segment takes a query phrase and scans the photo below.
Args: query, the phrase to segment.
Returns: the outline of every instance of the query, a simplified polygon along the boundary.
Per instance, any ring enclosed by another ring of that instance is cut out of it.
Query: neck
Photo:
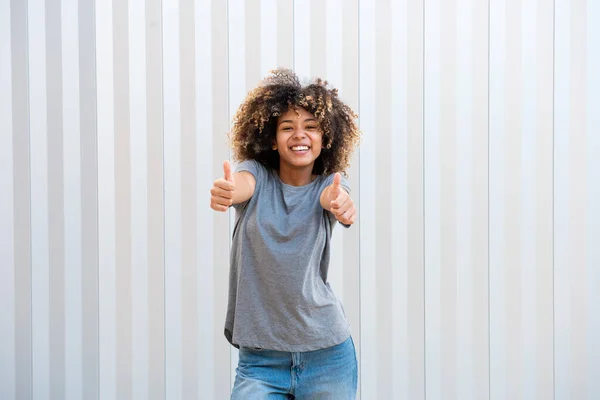
[[[294,186],[303,186],[308,184],[312,182],[314,178],[312,174],[312,165],[306,167],[300,168],[291,168],[288,166],[280,165],[279,176],[282,182],[289,185]]]

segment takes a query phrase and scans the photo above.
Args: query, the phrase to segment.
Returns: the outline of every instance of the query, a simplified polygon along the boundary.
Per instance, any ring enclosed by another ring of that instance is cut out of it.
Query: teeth
[[[297,151],[308,150],[308,146],[294,146],[293,145],[292,150]]]

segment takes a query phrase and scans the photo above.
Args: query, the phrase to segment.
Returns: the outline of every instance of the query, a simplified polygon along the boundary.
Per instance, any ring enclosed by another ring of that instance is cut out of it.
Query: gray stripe
[[[536,109],[538,155],[537,160],[537,224],[537,246],[535,250],[537,259],[537,279],[536,283],[537,323],[536,331],[537,351],[536,375],[537,385],[537,399],[552,399],[554,395],[554,364],[554,333],[553,304],[554,300],[553,283],[553,209],[554,205],[553,194],[553,132],[553,109],[554,72],[553,63],[553,25],[554,21],[553,0],[538,1],[537,9],[538,15],[537,28],[537,90]]]
[[[440,33],[440,60],[439,68],[441,72],[439,92],[439,108],[440,122],[437,140],[440,146],[440,166],[439,175],[440,179],[439,196],[440,216],[439,227],[440,277],[439,312],[441,334],[440,353],[440,393],[443,393],[445,399],[451,400],[457,398],[456,384],[457,372],[457,328],[456,324],[457,314],[457,257],[456,240],[457,234],[456,225],[457,221],[456,170],[457,147],[456,140],[456,104],[457,100],[456,73],[456,0],[444,0],[441,4]]]
[[[132,323],[131,319],[132,307],[131,278],[131,190],[130,137],[129,52],[129,32],[128,9],[129,0],[113,0],[113,40],[114,56],[113,60],[114,76],[114,119],[115,139],[114,143],[115,167],[115,245],[116,311],[116,385],[117,399],[132,399]]]
[[[15,286],[15,327],[16,373],[16,393],[18,399],[32,399],[32,360],[31,293],[30,201],[30,183],[29,124],[28,95],[29,91],[28,70],[27,10],[28,2],[21,0],[11,0],[11,9],[12,85],[13,129],[14,226]]]
[[[260,0],[248,0],[245,4],[245,86],[248,91],[255,87],[259,82],[261,78],[261,51],[273,51],[270,49],[261,49],[261,17],[261,11]],[[275,68],[275,66],[269,66],[269,70]],[[264,21],[267,23],[276,23],[274,22]]]
[[[148,328],[149,392],[151,400],[165,399],[165,336],[164,313],[165,306],[164,291],[164,212],[163,189],[163,124],[162,63],[162,33],[161,0],[146,0],[146,59],[147,63],[146,80],[147,111],[148,213]]]
[[[83,353],[83,394],[82,398],[92,400],[99,398],[99,343],[98,332],[99,328],[98,277],[98,185],[96,108],[95,31],[95,5],[94,0],[80,0],[78,6],[80,39],[79,43],[80,97],[81,162],[82,230],[82,263],[83,313],[82,317],[83,325],[82,349]]]
[[[377,299],[376,298],[378,324],[377,329],[377,393],[379,398],[392,398],[393,366],[391,357],[388,357],[389,351],[388,342],[384,339],[392,329],[392,275],[392,228],[389,222],[389,210],[393,210],[389,193],[389,183],[392,179],[390,164],[393,159],[392,146],[378,146],[376,162],[376,197],[379,203],[375,213],[377,232],[375,252]],[[391,25],[390,0],[378,1],[375,7],[376,32],[375,37],[375,51],[377,71],[375,79],[375,96],[377,100],[375,129],[378,143],[391,143],[392,122],[391,95],[391,43],[388,39],[391,35]]]
[[[294,32],[293,5],[293,1],[283,1],[277,0],[277,34],[278,38],[277,51],[277,64],[281,67],[293,68],[294,62],[293,40]]]
[[[473,288],[466,288],[473,291],[472,303],[473,317],[472,335],[473,339],[473,399],[489,399],[489,335],[488,320],[489,316],[488,307],[488,272],[489,268],[488,257],[489,253],[488,240],[488,128],[488,102],[481,99],[488,99],[488,51],[489,45],[488,26],[488,2],[473,1],[473,19],[474,26],[472,31],[473,49],[472,83],[473,87],[472,99],[473,125],[472,137],[473,141],[473,175],[472,248],[472,278]]]
[[[568,265],[571,282],[571,333],[570,337],[571,351],[571,395],[573,399],[590,399],[592,394],[588,392],[589,383],[587,377],[588,362],[587,349],[587,337],[588,313],[586,299],[590,294],[586,292],[586,219],[587,215],[586,204],[587,200],[586,189],[587,184],[585,152],[586,154],[586,73],[597,73],[597,71],[586,71],[586,54],[587,46],[586,23],[586,0],[571,1],[570,28],[570,56],[571,60],[569,126],[569,191],[570,195],[569,212],[570,219],[568,248],[569,252]]]
[[[501,294],[506,303],[505,316],[506,348],[497,351],[506,351],[506,397],[512,399],[521,397],[523,386],[523,368],[522,355],[523,347],[522,332],[521,257],[522,250],[520,226],[521,214],[521,194],[520,190],[521,162],[522,111],[519,103],[516,99],[521,99],[522,82],[521,41],[521,17],[520,2],[516,0],[508,0],[506,6],[506,26],[505,93],[504,166],[504,197],[499,199],[504,207],[504,218],[505,234],[502,239],[505,267],[504,271],[506,284],[501,289]]]
[[[357,151],[348,170],[353,190],[352,198],[358,211],[357,217],[353,228],[344,233],[343,244],[343,283],[344,305],[346,315],[350,324],[353,328],[353,336],[358,357],[360,357],[360,271],[360,245],[359,241],[360,235],[360,203],[359,160]],[[342,54],[343,60],[342,80],[343,100],[358,113],[359,96],[358,91],[358,27],[358,0],[344,0],[342,4],[342,30],[343,50]]]
[[[61,4],[61,0],[47,0],[46,13],[46,37],[47,49],[46,54],[48,146],[48,183],[49,239],[50,295],[50,399],[61,399],[65,397],[65,319],[64,296],[65,291],[64,268],[65,261],[64,246],[64,211],[63,144],[62,67]]]
[[[229,74],[228,57],[229,48],[227,42],[222,39],[228,36],[228,25],[227,4],[223,2],[212,2],[212,64],[213,132],[227,132],[229,128],[228,94],[229,90],[228,78]],[[215,335],[212,345],[214,349],[214,376],[215,398],[229,398],[230,389],[230,346],[224,338],[222,329],[214,329]],[[229,241],[218,240],[214,241],[214,293],[226,293],[228,289],[228,268],[224,268],[228,263]],[[213,146],[214,159],[213,164],[213,171],[215,175],[222,171],[222,160],[228,159],[229,151],[225,140],[215,140]],[[229,225],[224,217],[217,215],[213,233],[215,238],[222,238],[229,237]],[[222,326],[224,316],[226,312],[226,302],[216,302],[214,313],[214,326]]]
[[[196,142],[195,59],[195,33],[194,28],[195,8],[193,0],[181,0],[179,9],[180,15],[180,86],[181,128],[181,216],[181,236],[182,240],[181,247],[181,283],[182,297],[181,301],[182,311],[182,345],[184,350],[182,356],[182,399],[203,397],[198,389],[203,387],[202,382],[198,382],[198,318],[186,318],[185,316],[198,316],[197,303],[197,262],[196,195],[197,191],[196,166]]]
[[[423,33],[423,2],[409,1],[408,6],[408,85],[407,89],[408,105],[408,158],[407,162],[408,170],[408,187],[410,188],[408,196],[408,264],[407,281],[411,283],[408,286],[408,325],[410,381],[409,399],[425,399],[424,315],[424,232],[423,161],[424,132],[423,117],[423,85],[424,75],[423,54],[424,50]]]
[[[305,33],[310,35],[310,77],[319,77],[326,79],[327,69],[327,54],[326,49],[327,45],[326,34],[326,7],[323,1],[317,0],[310,0],[310,33]]]

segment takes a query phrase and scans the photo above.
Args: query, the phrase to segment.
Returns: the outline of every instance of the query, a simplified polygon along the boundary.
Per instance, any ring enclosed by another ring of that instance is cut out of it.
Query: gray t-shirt
[[[336,222],[335,217],[320,206],[321,191],[333,182],[333,175],[319,176],[309,184],[299,187],[283,184],[276,171],[253,160],[247,160],[237,166],[235,171],[249,171],[257,179],[253,196],[246,202],[235,205],[236,215],[230,260],[229,295],[225,329],[225,337],[235,347],[248,347],[293,352],[311,351],[337,345],[350,337],[350,328],[342,306],[327,281],[330,256],[331,235]],[[350,193],[349,181],[342,175],[342,186]]]

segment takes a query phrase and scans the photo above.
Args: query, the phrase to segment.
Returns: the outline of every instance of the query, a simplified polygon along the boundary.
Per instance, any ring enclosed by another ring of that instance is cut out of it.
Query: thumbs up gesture
[[[224,212],[233,204],[234,193],[235,189],[235,182],[229,161],[224,161],[223,168],[224,173],[223,177],[214,181],[213,186],[210,192],[211,194],[211,200],[210,205],[213,210]]]
[[[330,188],[329,196],[330,200],[330,210],[339,222],[346,225],[350,225],[354,222],[356,215],[356,209],[350,195],[341,186],[341,177],[340,173],[336,173],[332,184]]]

